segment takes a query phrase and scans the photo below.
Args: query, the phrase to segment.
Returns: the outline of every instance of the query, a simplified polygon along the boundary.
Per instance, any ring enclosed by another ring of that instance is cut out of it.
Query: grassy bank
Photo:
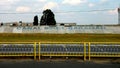
[[[39,41],[44,42],[120,42],[120,34],[38,34],[40,33],[36,34],[15,34],[17,33],[13,34],[14,33],[10,34],[12,33],[1,33],[0,36],[0,42],[41,42]]]

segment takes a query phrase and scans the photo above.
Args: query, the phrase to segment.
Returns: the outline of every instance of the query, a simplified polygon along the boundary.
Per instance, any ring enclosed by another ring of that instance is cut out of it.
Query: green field
[[[1,33],[0,36],[0,42],[120,42],[120,34],[38,34],[40,33],[36,34],[18,34],[14,33],[16,34],[12,33]]]

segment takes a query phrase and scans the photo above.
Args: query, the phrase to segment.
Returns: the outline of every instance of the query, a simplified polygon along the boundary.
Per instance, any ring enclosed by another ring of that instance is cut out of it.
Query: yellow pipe
[[[74,57],[77,56],[75,57],[80,57],[81,56],[82,57],[84,55],[70,55],[62,54],[58,55],[50,54],[52,55],[46,54],[42,55],[43,56],[58,56],[56,57],[64,56],[68,56],[72,57],[70,56]]]
[[[0,44],[19,44],[17,43],[22,44],[33,44],[35,42],[0,42]]]
[[[84,43],[84,61],[86,61],[86,43]]]
[[[51,44],[49,43],[53,44],[55,43],[62,44],[73,44],[77,43],[75,44],[84,43],[90,43],[88,42],[40,42],[43,44]],[[117,43],[120,44],[120,42],[90,42],[93,44],[111,44],[109,43],[113,44]]]
[[[36,41],[34,44],[34,60],[36,60]]]
[[[88,45],[88,49],[89,57],[89,62],[90,60],[90,49],[91,51],[90,46],[91,45],[89,41]]]
[[[41,44],[56,44],[54,43],[59,44],[74,44],[85,43],[83,42],[41,42]]]
[[[0,55],[0,57],[6,57],[6,56],[10,57],[11,56],[12,57],[21,56],[25,57],[23,56],[29,56],[27,57],[32,56],[34,55]]]
[[[91,57],[120,57],[120,55],[91,55]]]
[[[91,44],[117,44],[115,43],[120,44],[120,42],[91,42]]]
[[[39,61],[40,59],[40,50],[41,52],[40,41],[39,44],[39,48],[38,46],[39,50],[38,49],[39,56]]]
[[[64,43],[69,44],[75,44],[76,43],[77,44],[82,43],[86,43],[84,42],[41,42],[42,44],[46,44],[51,43],[52,44],[56,43],[61,44],[66,44]],[[18,43],[23,44],[21,43],[26,44],[33,44],[35,42],[0,42],[0,44],[7,43],[5,44],[11,43],[9,44],[14,44]],[[111,44],[109,43],[114,44],[116,44],[114,43],[120,44],[120,42],[91,42],[91,44],[99,44],[97,43],[102,44]],[[87,43],[89,43],[89,42],[85,42]]]

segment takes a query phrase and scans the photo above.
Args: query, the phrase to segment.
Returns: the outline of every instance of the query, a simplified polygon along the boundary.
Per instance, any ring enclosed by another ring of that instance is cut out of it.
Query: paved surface
[[[0,62],[0,68],[120,68],[120,64],[118,63],[112,63],[114,64],[110,63],[100,63],[86,62],[79,62],[71,61],[57,62],[42,62],[30,61],[28,62]]]

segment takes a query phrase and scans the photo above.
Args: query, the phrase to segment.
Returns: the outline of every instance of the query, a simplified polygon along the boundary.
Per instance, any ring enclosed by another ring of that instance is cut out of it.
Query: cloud
[[[14,4],[19,1],[21,0],[0,0],[0,5],[10,5]]]
[[[109,0],[101,0],[101,2],[107,2]]]
[[[118,13],[117,10],[119,9],[115,8],[117,9],[108,11],[109,14],[114,15]]]
[[[63,2],[61,3],[65,4],[76,5],[87,2],[87,0],[63,0]]]
[[[20,0],[0,0],[0,9],[3,10],[11,10],[13,5],[18,3]]]
[[[105,3],[109,0],[100,0],[100,3]]]
[[[19,12],[29,12],[31,9],[29,7],[21,6],[19,7],[17,7],[16,11]]]
[[[52,9],[58,7],[58,4],[55,2],[48,2],[48,3],[44,5],[43,10],[48,9]]]
[[[37,0],[40,2],[46,2],[46,0]]]
[[[94,7],[96,5],[92,3],[89,3],[88,6],[90,7]]]

